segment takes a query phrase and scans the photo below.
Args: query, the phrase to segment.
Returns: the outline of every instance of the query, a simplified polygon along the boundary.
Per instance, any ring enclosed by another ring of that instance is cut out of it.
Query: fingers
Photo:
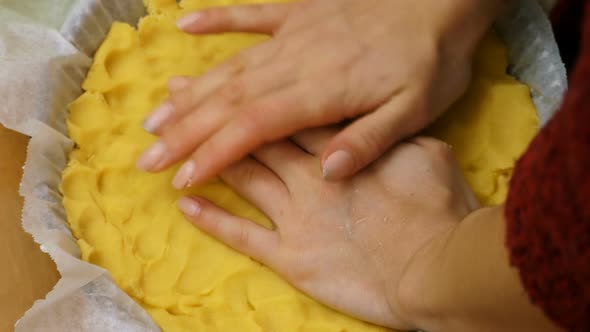
[[[190,109],[195,107],[201,103],[210,95],[224,85],[232,86],[258,88],[258,83],[255,78],[262,75],[244,77],[264,65],[266,70],[262,72],[264,78],[264,72],[272,72],[275,79],[280,79],[284,73],[286,65],[276,68],[273,61],[282,49],[282,43],[272,40],[268,40],[238,53],[225,62],[220,66],[208,71],[184,89],[176,91],[171,96],[172,101],[177,108],[182,109]],[[237,80],[243,84],[231,83]],[[289,63],[288,67],[293,68]]]
[[[209,109],[189,114],[182,121],[165,131],[160,139],[146,150],[139,158],[136,165],[139,169],[150,172],[155,172],[160,171],[181,159],[188,154],[202,141],[218,129],[229,116],[231,109],[222,107],[210,107]]]
[[[245,158],[245,159],[225,169],[220,175],[221,179],[233,189],[237,193],[256,206],[269,217],[274,220],[278,216],[280,211],[283,207],[281,202],[288,200],[289,193],[284,183],[270,170],[251,158]]]
[[[322,164],[323,175],[328,181],[337,181],[353,175],[377,159],[396,142],[415,132],[426,124],[426,120],[421,117],[422,112],[415,110],[416,104],[405,98],[393,97],[389,102],[373,112],[357,120],[341,132],[330,142],[325,151]]]
[[[290,4],[263,4],[259,5],[251,5],[233,6],[212,8],[189,14],[177,21],[178,28],[189,33],[199,34],[212,33],[235,32],[245,32],[267,34],[272,34],[277,31],[286,18],[290,7]]]
[[[288,89],[283,92],[262,98],[253,104],[243,106],[229,122],[212,134],[207,136],[205,141],[199,146],[190,158],[194,164],[199,166],[191,178],[193,184],[199,184],[216,175],[229,165],[241,159],[263,144],[287,137],[303,128],[317,125],[320,114],[316,112],[310,112],[306,106],[300,107],[301,94]],[[181,137],[176,131],[171,130],[167,140],[170,145],[177,144],[182,145],[177,137]],[[182,154],[175,151],[172,158],[163,163],[158,163],[157,169],[167,167],[172,159],[179,160],[178,156]],[[187,137],[191,135],[191,128],[189,125],[182,137]],[[185,151],[190,148],[187,143],[180,148]],[[193,135],[201,135],[193,129]]]
[[[294,184],[295,181],[300,181],[302,172],[310,166],[310,162],[313,158],[303,151],[298,146],[287,140],[284,140],[279,142],[267,144],[255,150],[252,155],[265,166],[277,175],[288,186]]]
[[[239,99],[256,96],[284,82],[276,77],[288,78],[285,67],[270,66],[263,71],[255,71],[263,60],[272,55],[276,46],[270,42],[266,42],[235,56],[221,66],[210,71],[198,78],[182,76],[173,77],[167,82],[170,93],[170,99],[166,101],[146,117],[143,126],[146,131],[153,134],[161,135],[164,128],[177,122],[208,99],[214,102],[234,103]],[[275,81],[265,78],[269,76],[275,77]]]
[[[335,126],[329,127],[313,128],[304,130],[292,136],[291,140],[295,142],[297,145],[310,154],[314,156],[319,156],[333,137],[335,137],[340,129]]]
[[[273,176],[267,175],[268,180],[274,179],[287,184],[293,183],[290,180],[301,174],[300,170],[308,164],[309,156],[295,145],[287,141],[275,142],[262,147],[253,152],[253,156],[260,162],[259,167],[266,166],[268,172],[274,172]],[[177,173],[173,181],[173,186],[177,189],[181,189],[203,181],[198,177],[200,174],[197,169],[198,162],[192,159],[188,159],[183,165]],[[246,171],[246,174],[241,174],[243,178],[239,181],[250,181],[249,177],[258,176],[257,181],[260,177],[261,170],[257,169],[258,174],[247,174],[255,170],[251,169],[244,169],[244,162],[240,162],[234,166],[230,166],[229,174],[239,174]],[[277,186],[276,182],[272,184],[269,183],[268,186]],[[228,174],[227,168],[222,174]],[[263,206],[268,202],[262,201]]]
[[[273,100],[281,98],[281,90],[290,89],[287,72],[289,69],[281,65],[282,68],[273,68],[269,71],[252,73],[225,84],[210,96],[208,101],[201,105],[197,109],[189,108],[184,109],[175,107],[170,102],[166,102],[159,108],[145,121],[144,126],[152,132],[162,136],[157,146],[165,147],[164,155],[158,156],[159,160],[154,160],[150,149],[141,156],[137,164],[140,169],[147,171],[159,171],[175,162],[184,158],[219,131],[233,118],[240,118],[242,112],[253,112],[258,106],[270,115],[266,118],[281,116],[281,112],[292,110],[285,104],[291,100],[283,102]],[[253,105],[249,107],[241,105],[241,99],[246,103],[254,97],[259,97],[263,99],[259,106]],[[256,131],[251,131],[249,136],[255,136],[261,134]],[[246,151],[243,155],[236,157],[232,162],[240,159],[250,151]],[[266,93],[274,94],[266,99],[262,96]],[[273,79],[277,74],[283,78]],[[180,83],[171,81],[171,85]],[[245,82],[253,82],[256,84],[249,84]],[[279,90],[273,92],[273,88]],[[230,131],[229,135],[234,135]]]
[[[279,238],[277,233],[267,229],[249,220],[233,216],[225,211],[204,199],[193,197],[189,198],[185,197],[180,200],[178,204],[181,211],[185,214],[186,218],[202,230],[230,247],[251,257],[265,264],[269,265],[274,259],[273,255],[277,255],[279,246]]]
[[[170,101],[165,101],[147,116],[143,123],[144,130],[153,134],[160,134],[162,128],[171,123],[172,123],[183,115],[182,112],[178,112],[174,106]],[[171,78],[168,82],[168,89],[172,94],[185,88],[195,81],[197,79],[186,76],[178,76]]]
[[[144,122],[144,129],[152,134],[161,135],[166,128],[175,124],[191,113],[200,112],[201,108],[206,108],[212,104],[218,106],[233,107],[277,90],[288,88],[294,81],[294,74],[295,68],[289,64],[278,62],[270,63],[263,68],[258,67],[264,59],[277,53],[280,46],[276,43],[264,43],[237,56],[220,67],[209,72],[199,78],[193,78],[181,76],[171,78],[168,83],[170,94],[170,99],[166,101],[149,115]],[[259,56],[250,57],[250,52],[258,53]]]

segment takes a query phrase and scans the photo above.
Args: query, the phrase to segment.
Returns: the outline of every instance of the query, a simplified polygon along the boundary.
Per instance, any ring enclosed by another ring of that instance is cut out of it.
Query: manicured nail
[[[194,13],[192,13],[185,16],[179,19],[176,23],[177,27],[181,30],[185,30],[202,18],[202,13],[198,12]]]
[[[325,161],[323,167],[323,175],[326,180],[338,180],[345,176],[349,175],[353,171],[354,165],[354,161],[351,155],[346,151],[342,150],[338,150],[330,155]]]
[[[163,142],[159,141],[151,146],[148,150],[144,152],[138,160],[136,166],[140,169],[146,171],[152,171],[161,163],[165,156],[167,148]]]
[[[174,111],[174,106],[169,102],[165,102],[151,113],[144,122],[143,125],[144,130],[148,132],[153,134],[171,117]]]
[[[187,197],[182,197],[178,202],[178,206],[181,211],[186,215],[192,217],[197,217],[201,210],[201,207],[199,203],[195,200]]]
[[[187,86],[188,86],[191,81],[192,80],[188,77],[181,76],[177,76],[170,78],[168,81],[168,89],[172,92],[178,91],[183,89]]]
[[[176,174],[173,180],[173,186],[179,190],[183,189],[192,185],[191,180],[196,169],[196,165],[194,161],[190,160],[183,164],[183,165]]]

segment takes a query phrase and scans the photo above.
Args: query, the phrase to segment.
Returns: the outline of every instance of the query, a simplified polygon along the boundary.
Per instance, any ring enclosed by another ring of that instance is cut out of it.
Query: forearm
[[[407,305],[407,309],[419,328],[431,332],[492,331],[559,331],[545,316],[540,309],[531,303],[525,291],[521,285],[517,270],[509,266],[508,252],[505,246],[505,230],[502,207],[482,209],[471,214],[452,231],[441,236],[419,254],[407,272],[400,286],[401,293]]]

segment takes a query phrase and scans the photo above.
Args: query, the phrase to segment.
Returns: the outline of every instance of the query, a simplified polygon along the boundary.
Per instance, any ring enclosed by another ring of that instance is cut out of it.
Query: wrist
[[[480,260],[490,255],[480,253],[477,249],[481,249],[481,243],[489,246],[490,238],[494,242],[498,242],[498,247],[492,250],[504,251],[502,227],[496,227],[494,222],[502,212],[502,207],[478,209],[466,216],[451,229],[436,236],[418,253],[414,257],[400,280],[398,294],[401,304],[405,309],[408,315],[408,319],[417,329],[431,331],[455,331],[470,330],[467,316],[478,315],[468,307],[478,305],[479,297],[472,298],[471,294],[478,294],[480,285],[471,279],[478,279],[479,269],[482,265]],[[483,224],[484,228],[477,229]]]
[[[450,7],[443,16],[440,31],[442,31],[441,43],[443,52],[455,58],[461,59],[466,56],[471,57],[479,43],[490,29],[497,17],[507,8],[509,3],[514,0],[451,0]]]
[[[478,209],[466,217],[452,230],[436,237],[414,257],[400,281],[398,296],[402,307],[406,310],[408,319],[417,329],[437,332],[484,331],[557,331],[555,327],[539,308],[532,304],[520,282],[518,271],[510,266],[508,250],[505,246],[505,223],[503,215],[503,206]]]
[[[444,249],[452,239],[460,224],[458,223],[456,226],[438,234],[421,249],[411,260],[402,275],[395,291],[397,302],[404,312],[406,321],[416,330],[436,330],[432,327],[441,327],[447,311],[445,307],[440,305],[439,291],[447,288],[443,279],[439,278],[439,264],[444,254]]]

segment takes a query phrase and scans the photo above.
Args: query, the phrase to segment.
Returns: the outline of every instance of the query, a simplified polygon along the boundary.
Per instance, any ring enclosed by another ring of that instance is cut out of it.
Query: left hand
[[[337,0],[306,0],[287,4],[270,4],[213,8],[190,15],[182,26],[185,31],[197,34],[237,31],[273,34],[271,39],[242,52],[198,79],[174,78],[169,83],[171,98],[149,117],[145,124],[147,130],[160,136],[160,140],[139,159],[138,166],[145,171],[159,171],[188,156],[174,179],[174,186],[179,189],[191,184],[199,184],[245,156],[260,145],[290,136],[302,129],[332,124],[348,119],[356,119],[326,145],[320,160],[325,178],[334,182],[355,174],[375,160],[396,142],[424,128],[455,101],[465,90],[470,79],[471,55],[480,38],[484,34],[503,0]]]
[[[384,156],[376,163],[352,179],[337,183],[325,182],[318,167],[318,155],[336,132],[320,129],[297,135],[293,139],[298,145],[285,141],[260,148],[249,158],[238,163],[222,173],[222,179],[241,195],[260,208],[276,225],[275,231],[264,228],[251,221],[233,216],[203,199],[195,197],[181,199],[179,204],[186,216],[199,227],[228,245],[264,263],[296,287],[327,305],[363,320],[397,329],[416,329],[421,328],[404,309],[406,302],[399,283],[405,271],[418,251],[439,235],[452,231],[461,219],[477,208],[478,204],[453,159],[448,144],[429,138],[418,138],[402,144]]]

